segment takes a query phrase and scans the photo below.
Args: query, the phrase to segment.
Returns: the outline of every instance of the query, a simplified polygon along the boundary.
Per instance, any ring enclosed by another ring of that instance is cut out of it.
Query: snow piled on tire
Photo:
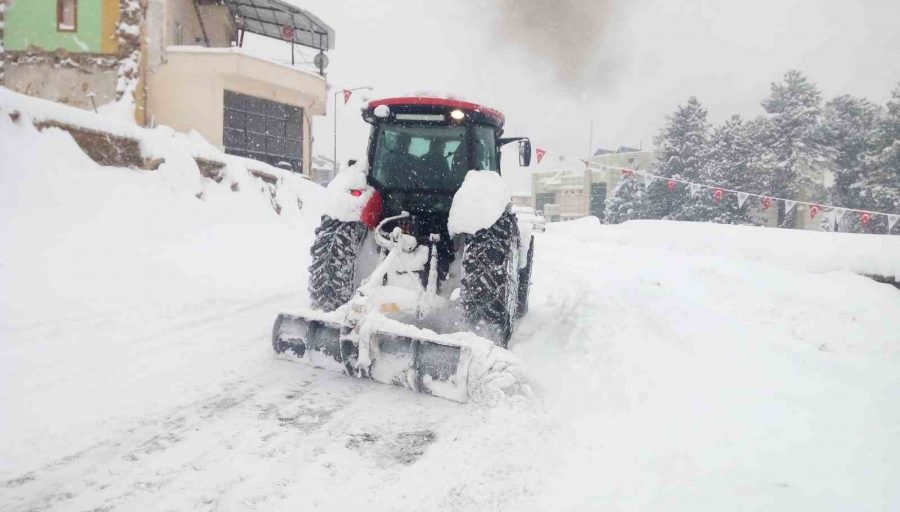
[[[326,196],[323,214],[331,218],[344,222],[360,221],[362,210],[374,193],[374,189],[367,184],[366,177],[368,169],[368,162],[364,159],[360,159],[353,165],[339,172],[326,188],[325,196]],[[361,190],[362,194],[358,196],[351,195],[351,190]]]
[[[489,228],[497,221],[510,203],[511,195],[503,182],[499,173],[492,171],[473,170],[468,172],[461,187],[454,196],[449,214],[448,225],[448,230],[451,235],[462,234],[474,234],[480,230]]]

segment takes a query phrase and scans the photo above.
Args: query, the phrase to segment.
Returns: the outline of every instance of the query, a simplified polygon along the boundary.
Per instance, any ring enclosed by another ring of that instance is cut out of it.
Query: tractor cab
[[[455,193],[461,187],[467,171],[475,170],[500,173],[500,147],[510,142],[519,141],[520,165],[529,165],[531,150],[528,138],[502,138],[504,117],[499,111],[472,103],[450,99],[423,97],[402,97],[371,101],[362,111],[363,119],[372,125],[368,148],[370,167],[368,181],[381,194],[385,216],[395,215],[405,210],[421,220],[433,220],[429,224],[444,225]]]

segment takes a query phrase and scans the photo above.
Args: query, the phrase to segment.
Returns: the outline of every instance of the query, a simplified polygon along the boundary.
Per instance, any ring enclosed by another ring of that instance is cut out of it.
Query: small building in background
[[[556,170],[532,173],[532,191],[533,201],[536,210],[542,210],[548,221],[570,220],[592,215],[602,219],[607,199],[611,196],[622,175],[621,168],[649,170],[656,161],[656,151],[644,151],[623,146],[616,150],[598,149],[588,160],[591,164],[589,169],[582,162],[565,164]]]
[[[311,180],[323,186],[327,186],[335,177],[335,168],[334,161],[330,158],[320,155],[314,155],[312,159],[309,176]]]
[[[513,206],[533,206],[532,197],[531,193],[520,192],[511,194],[511,202]]]
[[[280,0],[15,0],[0,0],[0,84],[14,91],[134,121],[143,126],[166,125],[183,132],[194,130],[226,152],[309,174],[312,164],[312,117],[326,114],[327,94],[324,76],[325,52],[334,48],[335,32],[311,13]],[[252,55],[241,48],[247,33],[283,40],[285,63]],[[302,68],[292,62],[295,46],[317,50],[317,68]]]

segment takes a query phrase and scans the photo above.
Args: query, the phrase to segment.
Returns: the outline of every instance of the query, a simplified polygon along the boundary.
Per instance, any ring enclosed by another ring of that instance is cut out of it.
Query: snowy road
[[[100,391],[107,419],[73,424],[58,399],[43,391],[51,382],[20,398],[39,412],[60,418],[69,434],[56,445],[34,454],[32,446],[16,450],[36,462],[4,470],[0,494],[4,510],[266,510],[318,505],[325,509],[365,504],[377,495],[386,508],[403,509],[425,501],[435,473],[451,475],[438,504],[452,508],[517,498],[528,479],[496,482],[479,492],[483,480],[519,473],[528,469],[496,455],[517,448],[504,436],[503,429],[529,426],[526,418],[534,412],[472,408],[271,358],[268,330],[276,312],[297,301],[277,297],[199,321],[179,318],[177,327],[144,337],[141,344],[130,344],[122,353],[104,358],[113,366],[90,368],[91,380],[83,376],[84,367],[69,370],[83,375],[68,399],[91,405],[90,388],[107,383],[119,389]],[[142,344],[156,346],[152,359],[166,359],[166,365],[147,361]],[[498,451],[492,461],[479,460],[482,445]],[[141,375],[123,383],[116,378],[120,374]],[[63,375],[52,384],[71,382],[76,378]],[[478,433],[472,431],[488,423],[495,425]],[[128,419],[125,409],[138,412]],[[62,406],[62,415],[50,410]]]
[[[0,504],[4,510],[243,510],[332,509],[363,505],[375,510],[568,508],[671,509],[748,509],[887,510],[900,503],[900,432],[898,343],[900,292],[851,274],[799,275],[756,264],[602,242],[601,227],[577,222],[539,237],[532,310],[516,334],[514,351],[527,362],[541,391],[541,401],[465,406],[274,359],[268,345],[270,324],[276,312],[303,301],[302,294],[286,293],[245,303],[207,304],[154,317],[146,312],[128,318],[129,342],[123,342],[122,324],[61,320],[13,337],[39,339],[54,331],[114,349],[99,363],[88,358],[44,362],[53,369],[41,383],[22,375],[13,403],[22,440],[5,439]],[[849,296],[864,297],[865,306],[844,299]],[[142,319],[154,332],[142,332]]]
[[[0,375],[0,511],[116,511],[429,510],[793,510],[880,511],[900,508],[900,290],[839,269],[871,259],[878,272],[895,270],[900,254],[897,238],[656,222],[603,226],[591,219],[553,225],[537,238],[531,308],[512,339],[512,351],[526,363],[539,398],[463,405],[274,359],[269,342],[274,316],[303,304],[308,255],[322,190],[302,181],[277,216],[264,186],[238,169],[229,170],[242,187],[199,180],[196,168],[172,166],[155,173],[100,167],[85,157],[67,134],[11,123],[0,116]]]

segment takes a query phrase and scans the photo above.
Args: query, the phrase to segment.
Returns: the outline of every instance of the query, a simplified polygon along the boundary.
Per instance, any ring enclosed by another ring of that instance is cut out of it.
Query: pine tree
[[[821,195],[823,191],[813,178],[822,172],[827,150],[818,139],[818,126],[821,115],[821,93],[800,71],[792,70],[786,74],[782,83],[772,83],[770,96],[762,101],[762,106],[769,115],[772,131],[765,143],[773,158],[769,186],[772,194],[785,198],[805,198]],[[779,202],[779,226],[784,227],[794,227],[794,215],[785,215],[783,203]]]
[[[604,223],[611,224],[616,224],[627,221],[641,218],[643,207],[642,197],[643,195],[643,186],[639,178],[635,174],[623,176],[623,177],[616,186],[610,199],[607,203],[604,213]]]
[[[887,113],[882,119],[876,131],[876,150],[865,162],[866,173],[859,191],[861,203],[864,208],[900,215],[900,83],[892,93],[892,100],[887,103]],[[887,220],[879,216],[873,219],[873,223],[867,227],[867,231],[887,230]],[[895,226],[893,233],[900,231],[900,227]]]
[[[759,172],[758,158],[761,153],[754,133],[738,115],[734,115],[722,125],[716,128],[711,135],[704,159],[704,165],[700,172],[700,183],[720,186],[734,190],[747,191],[762,190],[762,177]],[[698,194],[699,199],[694,206],[696,220],[734,224],[748,224],[753,222],[749,212],[751,202],[745,201],[742,206],[734,193],[727,194],[718,202],[714,201],[710,190],[704,190],[702,195]]]
[[[707,112],[695,97],[690,97],[685,105],[679,106],[661,130],[655,142],[659,150],[659,164],[653,173],[668,178],[682,179],[694,182],[699,180],[708,137],[709,124],[706,119]],[[703,220],[694,217],[697,213],[695,206],[696,201],[682,185],[670,192],[665,180],[656,180],[645,190],[644,201],[644,218],[679,220]]]
[[[866,157],[878,148],[878,129],[883,113],[881,108],[865,99],[843,95],[835,98],[826,103],[824,108],[819,137],[821,142],[832,150],[834,159],[834,182],[829,191],[829,197],[835,205],[851,208],[864,208],[860,194],[868,171],[865,167]],[[843,224],[852,224],[852,218],[846,218]]]

